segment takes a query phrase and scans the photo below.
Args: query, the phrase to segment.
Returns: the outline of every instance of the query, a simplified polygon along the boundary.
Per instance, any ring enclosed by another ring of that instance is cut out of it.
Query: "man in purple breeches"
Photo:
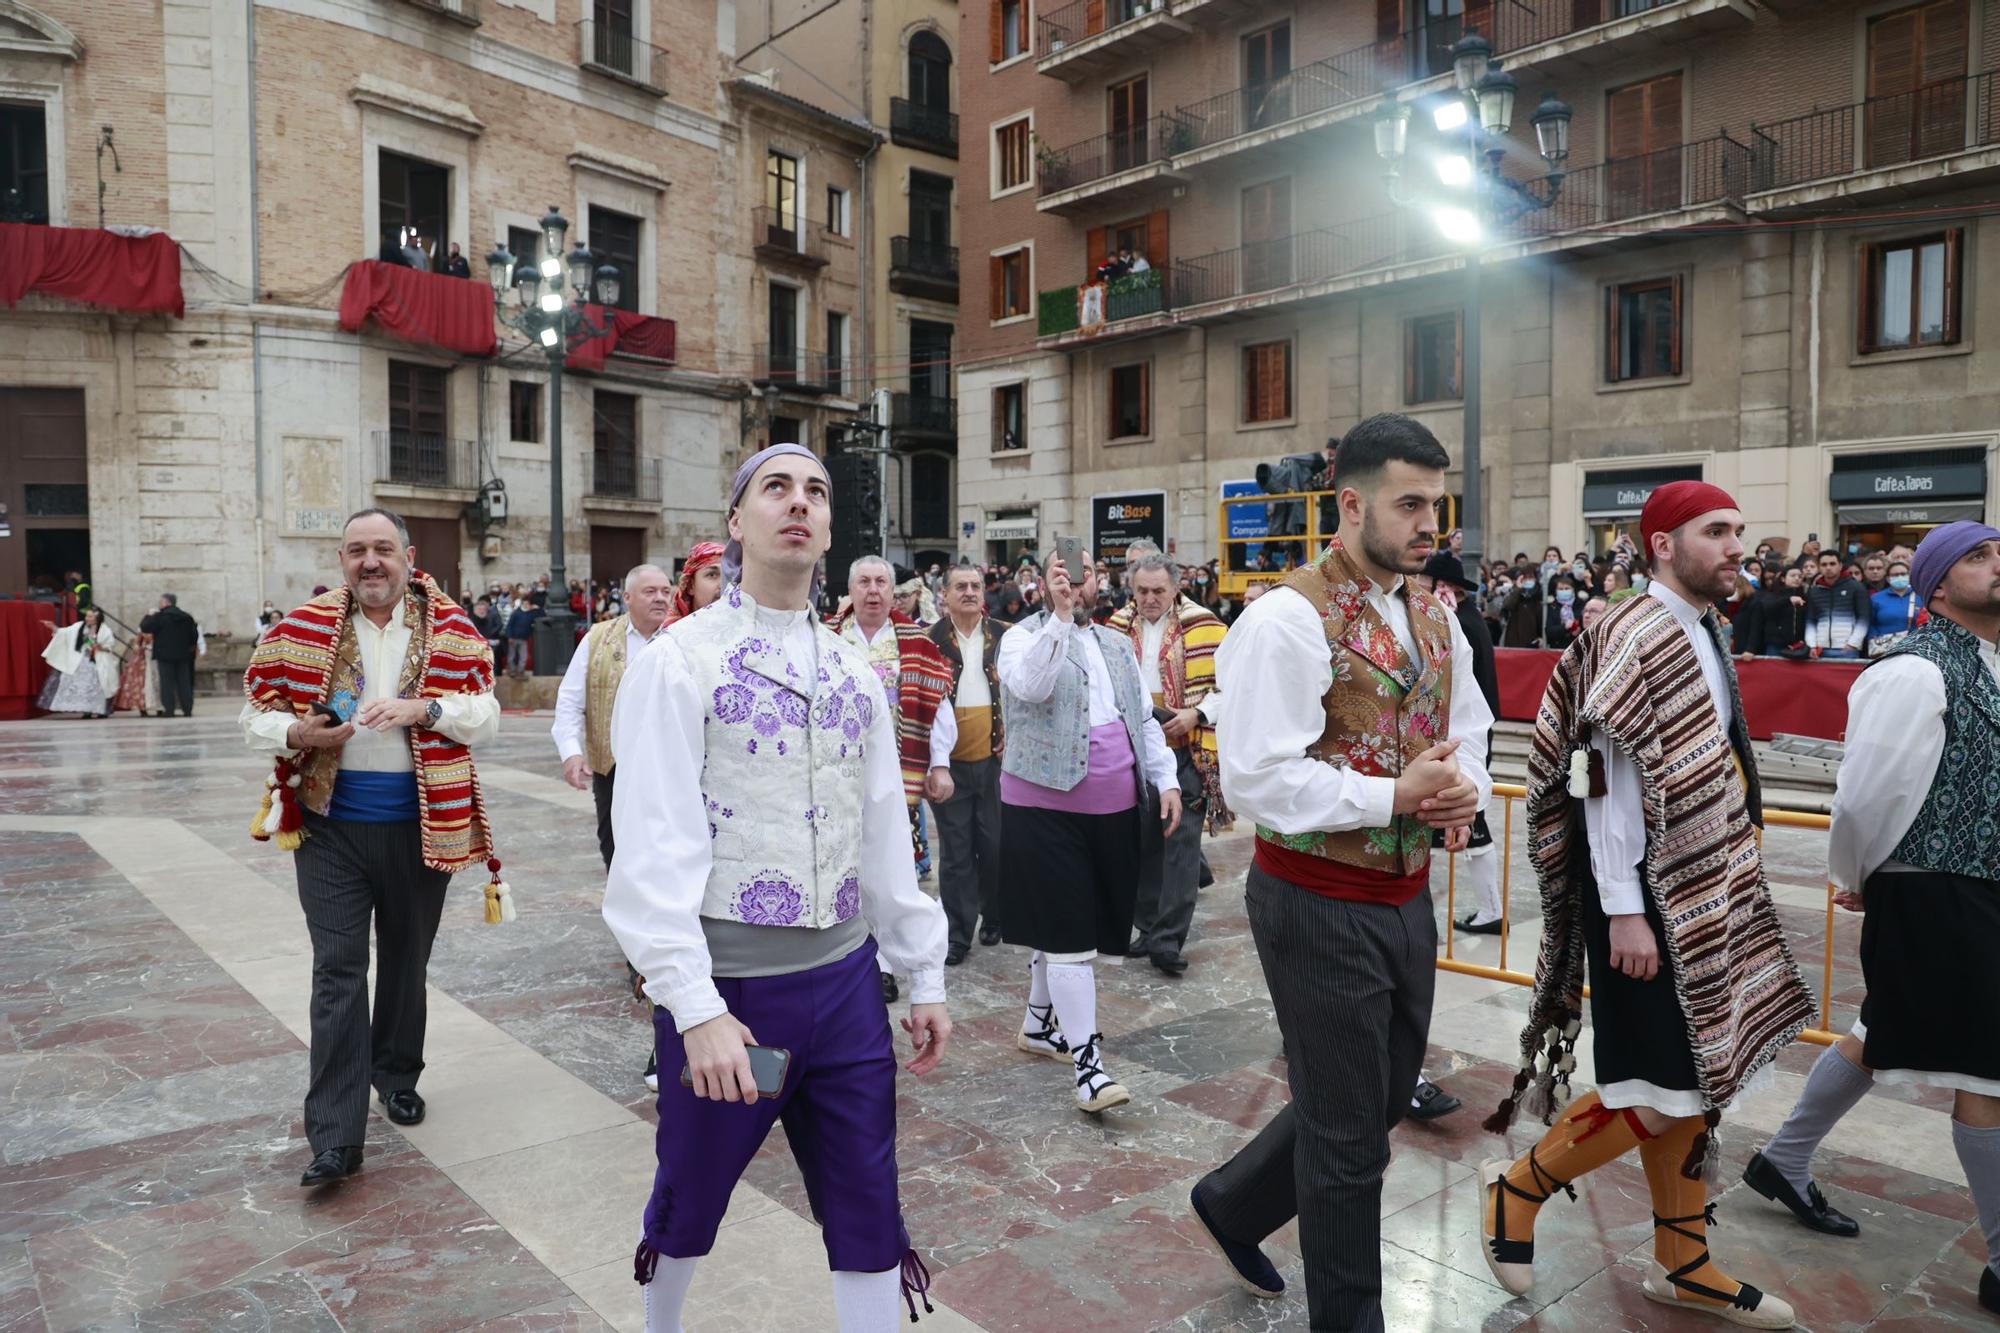
[[[730,503],[723,598],[666,628],[633,659],[619,690],[611,731],[621,770],[611,812],[616,846],[602,913],[652,998],[660,1066],[658,1166],[634,1270],[645,1289],[647,1333],[676,1333],[697,1259],[710,1251],[734,1186],[775,1122],[781,1120],[824,1232],[840,1333],[881,1333],[897,1323],[899,1297],[913,1306],[929,1283],[901,1222],[895,1160],[895,1059],[876,955],[911,977],[912,1074],[935,1069],[952,1031],[944,1002],[945,914],[916,884],[893,714],[869,662],[814,617],[818,563],[829,545],[831,489],[817,458],[797,444],[773,444],[737,471]],[[760,1092],[748,1048],[788,1054],[781,1082]]]

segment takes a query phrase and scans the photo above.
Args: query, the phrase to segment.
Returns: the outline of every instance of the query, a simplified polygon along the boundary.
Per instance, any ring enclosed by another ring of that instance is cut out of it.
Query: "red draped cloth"
[[[1800,661],[1762,657],[1736,664],[1746,721],[1753,739],[1768,740],[1780,732],[1836,740],[1844,739],[1848,691],[1866,663],[1855,661]],[[1533,722],[1560,652],[1534,649],[1497,649],[1496,659],[1502,719]]]
[[[592,324],[606,328],[605,335],[583,341],[569,352],[566,363],[568,369],[590,371],[603,369],[607,358],[614,353],[668,362],[676,360],[677,326],[673,320],[587,304],[582,308]]]
[[[371,260],[354,263],[348,271],[339,311],[339,326],[350,333],[371,318],[382,331],[407,341],[440,347],[468,355],[491,356],[497,349],[492,291],[488,283]]]
[[[50,669],[40,656],[56,626],[56,607],[50,603],[21,600],[0,600],[0,720],[20,720],[33,716],[33,705]]]
[[[0,222],[0,306],[12,308],[30,291],[134,313],[167,313],[179,318],[184,314],[180,250],[173,238],[161,232],[136,238],[102,230]]]

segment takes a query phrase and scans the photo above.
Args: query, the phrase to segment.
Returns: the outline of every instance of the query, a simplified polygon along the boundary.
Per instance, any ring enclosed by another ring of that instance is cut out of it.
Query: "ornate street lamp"
[[[575,346],[606,334],[607,329],[592,322],[581,306],[590,301],[615,306],[620,293],[620,274],[613,265],[597,265],[591,252],[581,242],[563,259],[563,247],[569,223],[553,205],[540,221],[543,257],[539,264],[523,264],[500,243],[487,258],[496,316],[505,325],[521,333],[544,351],[549,370],[550,476],[550,604],[535,625],[534,659],[536,675],[562,675],[575,649],[575,621],[570,606],[564,554],[563,441],[563,373],[568,354]],[[505,296],[512,289],[517,309],[508,311]]]

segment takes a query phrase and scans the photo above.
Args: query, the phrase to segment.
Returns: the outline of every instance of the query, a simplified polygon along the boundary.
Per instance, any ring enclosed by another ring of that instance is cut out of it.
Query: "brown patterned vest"
[[[1372,776],[1397,777],[1407,763],[1447,737],[1451,686],[1451,614],[1433,594],[1403,583],[1411,630],[1421,659],[1413,665],[1388,624],[1365,600],[1368,581],[1352,563],[1336,537],[1318,561],[1290,573],[1281,582],[1302,595],[1321,613],[1332,659],[1333,682],[1322,700],[1326,721],[1321,738],[1306,750],[1311,758]],[[1285,835],[1259,825],[1257,836],[1288,849],[1402,878],[1419,872],[1429,864],[1432,830],[1412,816],[1398,815],[1387,828]]]

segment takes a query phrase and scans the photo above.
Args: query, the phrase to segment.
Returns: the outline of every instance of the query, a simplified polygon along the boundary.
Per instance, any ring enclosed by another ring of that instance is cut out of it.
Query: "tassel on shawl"
[[[509,887],[500,876],[502,864],[498,857],[490,857],[485,864],[492,877],[485,887],[485,921],[488,925],[509,923],[517,919]]]
[[[1711,1108],[1704,1112],[1704,1129],[1692,1142],[1689,1153],[1681,1168],[1682,1175],[1688,1180],[1701,1180],[1712,1190],[1718,1182],[1721,1156],[1719,1137],[1720,1110]]]

